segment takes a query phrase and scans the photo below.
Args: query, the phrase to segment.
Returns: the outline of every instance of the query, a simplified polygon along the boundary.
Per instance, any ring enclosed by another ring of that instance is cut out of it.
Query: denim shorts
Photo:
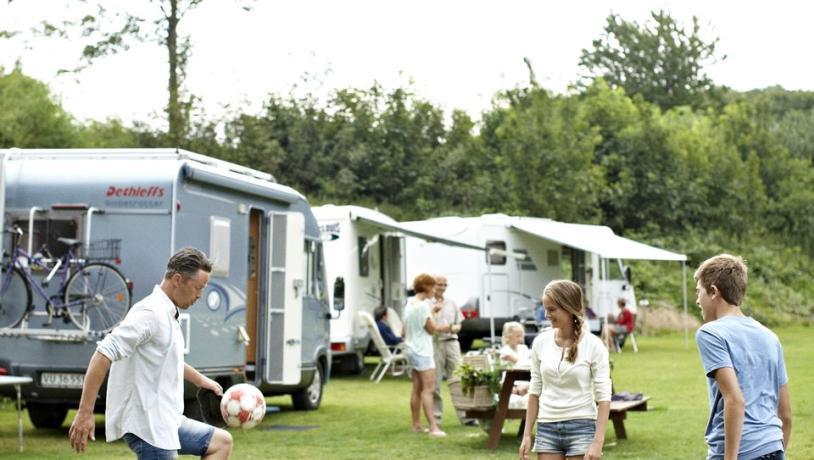
[[[596,421],[592,419],[578,419],[559,422],[543,423],[537,423],[537,433],[533,451],[539,453],[558,453],[563,454],[567,457],[582,455],[586,454],[594,438],[596,430]]]
[[[408,348],[406,351],[406,355],[411,367],[417,371],[421,372],[436,368],[435,367],[434,357],[432,355],[428,356],[420,355],[413,352]]]
[[[205,454],[211,441],[215,427],[184,417],[178,431],[179,439],[181,448],[177,451],[158,448],[150,444],[138,437],[130,433],[126,433],[123,437],[128,446],[137,456],[137,460],[158,460],[173,459],[177,457],[177,454],[188,455],[193,455],[201,457]]]

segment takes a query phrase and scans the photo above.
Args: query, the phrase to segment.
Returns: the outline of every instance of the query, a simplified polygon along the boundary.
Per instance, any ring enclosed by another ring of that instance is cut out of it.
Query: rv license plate
[[[42,387],[55,388],[73,388],[80,389],[83,387],[84,379],[84,374],[76,373],[61,373],[43,372],[41,375],[40,383]]]

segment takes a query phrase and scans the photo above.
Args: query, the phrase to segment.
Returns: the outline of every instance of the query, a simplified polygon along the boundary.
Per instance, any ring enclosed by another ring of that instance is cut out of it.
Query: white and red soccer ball
[[[266,405],[264,396],[257,388],[250,384],[243,383],[232,386],[224,392],[220,405],[221,412],[224,420],[229,427],[248,429],[252,428],[261,422],[266,412]]]

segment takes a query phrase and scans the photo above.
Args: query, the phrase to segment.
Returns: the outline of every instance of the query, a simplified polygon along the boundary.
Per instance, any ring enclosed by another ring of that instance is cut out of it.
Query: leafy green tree
[[[148,5],[129,2],[113,3],[100,0],[80,0],[65,3],[61,6],[71,5],[71,10],[79,13],[59,23],[44,21],[29,30],[0,31],[0,39],[28,39],[30,35],[41,36],[81,43],[82,50],[77,67],[60,72],[79,72],[103,57],[127,50],[136,42],[153,42],[166,49],[168,58],[168,103],[165,109],[169,126],[169,139],[175,146],[181,146],[190,129],[190,115],[197,98],[186,93],[184,86],[187,62],[190,55],[191,45],[190,37],[179,33],[179,25],[188,12],[199,6],[204,0],[149,0]],[[10,15],[12,7],[10,0],[5,7]],[[140,14],[148,9],[154,14]],[[245,4],[241,8],[249,10]]]
[[[63,110],[61,106],[53,100],[48,88],[45,84],[26,76],[17,68],[7,73],[0,67],[0,147],[35,148],[63,148],[75,146],[78,138],[71,116]]]
[[[693,17],[692,28],[688,31],[665,11],[651,12],[652,21],[644,24],[628,21],[615,14],[608,16],[603,36],[593,41],[592,49],[583,49],[580,58],[580,64],[592,78],[603,77],[612,87],[622,87],[628,95],[638,95],[664,109],[682,105],[700,106],[713,88],[713,82],[703,71],[705,65],[717,61],[715,50],[718,40],[706,41],[702,38],[698,19]]]
[[[777,121],[777,125],[774,133],[779,143],[785,147],[794,158],[805,159],[814,165],[814,109],[806,110],[795,110],[787,112]]]
[[[553,96],[541,88],[532,88],[508,90],[499,96],[499,105],[489,114],[485,114],[485,122],[481,133],[488,147],[492,149],[500,170],[493,173],[507,193],[504,211],[574,222],[592,222],[598,219],[597,205],[602,179],[601,169],[593,163],[594,147],[598,140],[597,133],[580,114],[575,100],[564,96]]]

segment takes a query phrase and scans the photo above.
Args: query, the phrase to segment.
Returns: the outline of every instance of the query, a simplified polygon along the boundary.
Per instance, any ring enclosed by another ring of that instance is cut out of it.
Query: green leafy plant
[[[466,363],[463,363],[455,369],[455,375],[461,379],[461,384],[462,392],[467,395],[472,395],[476,386],[487,386],[492,394],[497,394],[501,386],[501,376],[504,369],[502,366],[494,366],[490,369],[480,369]]]

